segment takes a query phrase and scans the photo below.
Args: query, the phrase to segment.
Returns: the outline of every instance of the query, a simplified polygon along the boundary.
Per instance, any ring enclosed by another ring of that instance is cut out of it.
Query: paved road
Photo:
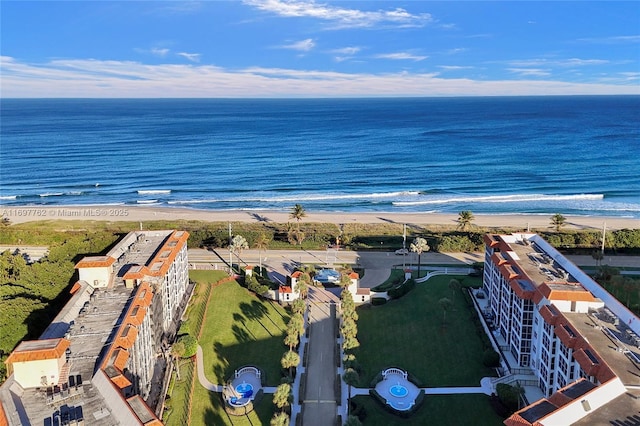
[[[306,426],[325,426],[335,424],[337,408],[335,389],[337,369],[335,356],[336,338],[335,320],[336,316],[336,304],[327,303],[331,300],[335,301],[335,296],[318,288],[312,288],[309,295],[310,303],[309,321],[310,333],[309,359],[306,371],[307,376],[306,381],[305,394],[301,398],[303,405],[303,411],[302,424]]]

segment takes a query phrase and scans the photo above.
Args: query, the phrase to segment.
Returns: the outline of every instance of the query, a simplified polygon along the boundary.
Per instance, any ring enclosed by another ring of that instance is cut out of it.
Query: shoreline
[[[288,211],[205,210],[176,207],[129,206],[121,205],[44,206],[0,206],[0,215],[9,219],[11,224],[17,224],[38,221],[62,220],[119,222],[126,221],[135,222],[180,220],[210,222],[281,223],[293,222]],[[332,223],[336,224],[355,223],[369,224],[392,223],[412,225],[435,225],[456,226],[458,214],[448,213],[363,212],[322,212],[306,211],[306,216],[302,219],[302,223]],[[530,229],[544,230],[551,229],[551,214],[474,214],[473,225],[490,228],[513,228],[525,230]],[[565,215],[566,221],[563,230],[602,230],[605,225],[608,230],[640,228],[640,220],[635,218],[600,216],[581,216]]]

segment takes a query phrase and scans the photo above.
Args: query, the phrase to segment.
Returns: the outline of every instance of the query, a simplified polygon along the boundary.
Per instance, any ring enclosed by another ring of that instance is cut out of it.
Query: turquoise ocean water
[[[388,99],[265,99],[190,100],[1,99],[0,180],[0,205],[81,205],[96,204],[155,205],[205,209],[288,210],[297,202],[310,211],[400,212],[438,212],[511,213],[601,215],[640,218],[640,96],[569,96],[559,97],[416,98]]]

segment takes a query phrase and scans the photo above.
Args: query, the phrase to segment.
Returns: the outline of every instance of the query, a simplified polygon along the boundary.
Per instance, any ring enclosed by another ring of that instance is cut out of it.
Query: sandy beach
[[[33,206],[8,206],[0,207],[0,213],[14,224],[45,220],[81,220],[142,222],[160,220],[186,220],[212,222],[265,222],[284,223],[292,221],[287,211],[246,211],[234,210],[224,211],[144,206],[100,206],[55,206],[51,207]],[[421,225],[456,225],[457,214],[409,213],[391,213],[375,212],[371,213],[349,212],[318,212],[308,211],[302,222],[309,223],[395,223]],[[482,227],[504,227],[537,230],[551,229],[550,215],[487,215],[475,214],[473,224]],[[606,223],[606,229],[640,228],[640,220],[631,218],[590,216],[565,216],[567,220],[564,229],[588,229],[601,230]]]

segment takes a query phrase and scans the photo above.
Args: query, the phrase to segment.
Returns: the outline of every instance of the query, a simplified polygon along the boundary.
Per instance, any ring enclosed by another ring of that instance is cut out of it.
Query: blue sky
[[[297,97],[535,95],[588,94],[640,94],[640,2],[472,1],[320,1],[294,0],[194,1],[1,1],[1,97]]]

